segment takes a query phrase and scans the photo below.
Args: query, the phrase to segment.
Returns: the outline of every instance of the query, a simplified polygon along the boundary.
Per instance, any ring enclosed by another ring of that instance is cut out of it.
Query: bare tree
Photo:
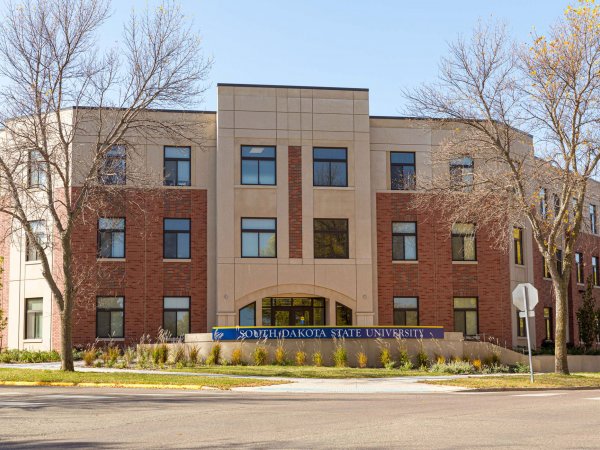
[[[406,92],[413,113],[439,119],[428,122],[445,131],[446,137],[433,158],[433,175],[422,187],[433,195],[425,196],[452,222],[469,222],[494,227],[497,245],[506,247],[511,241],[509,235],[515,225],[528,223],[551,276],[555,300],[555,371],[568,374],[566,343],[568,287],[577,243],[584,223],[584,203],[600,157],[599,107],[600,93],[600,11],[593,2],[583,1],[575,7],[569,7],[562,18],[550,29],[548,36],[532,35],[532,44],[521,47],[514,45],[502,25],[479,24],[469,40],[461,39],[449,46],[449,56],[442,60],[438,82]],[[474,173],[459,183],[455,177],[449,177],[448,166],[464,157],[474,158]],[[529,131],[537,138],[535,153],[531,145],[531,138],[517,129]]]
[[[82,218],[98,209],[98,198],[105,202],[113,195],[121,195],[123,191],[121,171],[127,163],[127,184],[152,188],[152,182],[143,183],[144,169],[136,170],[134,153],[139,137],[150,138],[167,133],[183,139],[197,135],[192,123],[181,120],[157,120],[148,108],[188,108],[201,101],[211,61],[202,56],[200,39],[175,2],[167,0],[158,7],[132,13],[124,27],[120,46],[105,51],[98,45],[98,35],[110,14],[110,0],[25,0],[14,4],[9,0],[4,3],[0,27],[0,211],[8,223],[7,236],[26,235],[27,251],[35,252],[60,314],[62,370],[73,370],[72,341],[72,316],[79,286],[84,285],[85,271],[75,265],[72,237]],[[90,148],[92,152],[82,152],[81,148]]]

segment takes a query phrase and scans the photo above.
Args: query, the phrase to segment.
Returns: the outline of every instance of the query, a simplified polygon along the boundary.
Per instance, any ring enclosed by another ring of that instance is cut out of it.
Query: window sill
[[[33,261],[25,261],[25,265],[32,265],[41,264],[41,260],[37,260]]]
[[[187,263],[191,262],[191,258],[183,259],[185,258],[176,258],[172,259],[168,258],[163,258],[163,262],[174,263]]]
[[[543,280],[549,281],[553,280],[551,278],[547,277],[543,277]]]
[[[392,264],[418,264],[419,261],[417,260],[392,260]]]
[[[43,341],[43,339],[25,339],[24,338],[23,343],[42,343]]]
[[[194,187],[191,185],[164,185],[161,187],[168,189],[182,189]]]
[[[525,264],[521,264],[515,263],[514,265],[517,267],[521,268],[525,268]]]
[[[101,338],[97,337],[96,340],[96,341],[101,342],[124,342],[125,338]]]
[[[313,189],[318,190],[347,190],[351,191],[355,190],[355,186],[313,186]]]
[[[97,258],[97,262],[125,262],[126,260],[126,258]]]
[[[269,189],[276,189],[277,185],[256,184],[255,184],[238,184],[233,186],[235,187],[233,188],[250,188]]]
[[[478,264],[478,261],[452,261],[452,264],[455,265],[474,265]]]

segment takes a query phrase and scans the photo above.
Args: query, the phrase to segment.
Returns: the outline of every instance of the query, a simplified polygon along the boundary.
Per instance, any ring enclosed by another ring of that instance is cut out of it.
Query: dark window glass
[[[276,326],[317,326],[325,324],[325,301],[321,298],[264,298],[262,304],[262,324]]]
[[[393,308],[394,306],[393,315],[394,325],[405,326],[418,326],[419,322],[418,305],[418,298],[414,297],[394,297],[393,302]]]
[[[414,190],[416,187],[416,177],[415,154],[414,152],[391,152],[390,156],[391,166],[391,190]]]
[[[392,222],[392,260],[417,260],[417,241],[416,222]]]
[[[594,286],[599,286],[600,284],[599,259],[597,256],[592,256],[592,268],[593,282]]]
[[[25,332],[25,339],[42,339],[43,315],[43,301],[40,297],[35,299],[26,299],[26,309]]]
[[[245,185],[276,185],[276,150],[274,146],[242,146],[241,151],[241,183]]]
[[[597,218],[596,205],[590,204],[589,207],[589,213],[590,227],[591,233],[596,234],[597,234],[598,230],[597,229]]]
[[[96,316],[97,328],[97,338],[124,338],[124,297],[97,297],[97,304]]]
[[[253,302],[239,309],[239,326],[256,326],[256,302]]]
[[[544,307],[543,314],[544,314],[545,336],[545,340],[550,341],[554,340],[553,339],[553,335],[552,316],[552,308],[548,307]]]
[[[453,261],[476,261],[476,247],[475,224],[467,224],[457,223],[452,226],[452,257]]]
[[[164,147],[164,184],[168,186],[191,186],[191,151],[190,147],[172,147]]]
[[[466,156],[450,162],[450,176],[451,188],[458,190],[469,191],[472,189],[474,180],[474,163],[471,157]]]
[[[477,297],[456,297],[453,299],[454,307],[454,317],[455,331],[461,332],[466,336],[474,336],[478,334],[478,322],[477,301]]]
[[[48,168],[48,164],[42,154],[39,150],[33,150],[29,152],[28,179],[28,187],[38,187],[43,189],[47,186]]]
[[[541,217],[545,219],[547,216],[547,191],[545,188],[541,188],[539,192],[540,200],[540,213]]]
[[[584,283],[584,273],[583,258],[583,254],[579,252],[578,251],[575,255],[575,257],[576,279],[577,283]]]
[[[348,219],[314,219],[314,258],[320,259],[333,258],[349,258],[349,246],[348,223]]]
[[[125,218],[100,218],[98,224],[98,257],[103,258],[125,258]]]
[[[558,216],[560,211],[560,199],[558,195],[557,194],[553,194],[554,214],[556,216]]]
[[[526,319],[522,317],[520,317],[520,311],[517,311],[517,322],[518,326],[517,329],[517,333],[518,337],[526,337],[526,325],[525,321]]]
[[[190,219],[164,219],[164,258],[169,259],[190,259],[190,239],[191,223]]]
[[[124,145],[115,145],[109,150],[105,154],[104,160],[99,169],[99,183],[107,185],[122,185],[126,184],[126,150]]]
[[[37,243],[43,248],[45,248],[46,242],[46,238],[45,221],[40,220],[29,222],[31,229],[33,235]],[[41,259],[41,255],[39,250],[37,246],[32,241],[28,234],[26,234],[26,261],[37,261]]]
[[[313,148],[313,186],[347,186],[347,148]]]
[[[242,234],[241,241],[242,248],[241,255],[243,257],[272,258],[276,257],[277,244],[276,237],[276,219],[268,218],[242,218],[241,227]]]
[[[557,270],[559,274],[562,274],[563,263],[562,256],[562,250],[557,250],[556,253],[556,258]]]
[[[336,326],[352,326],[352,309],[342,304],[336,302]]]
[[[513,230],[514,255],[514,260],[516,265],[523,265],[524,263],[523,237],[523,228],[514,227]]]
[[[190,332],[190,297],[164,297],[163,302],[163,329],[168,332],[170,337],[181,337]]]

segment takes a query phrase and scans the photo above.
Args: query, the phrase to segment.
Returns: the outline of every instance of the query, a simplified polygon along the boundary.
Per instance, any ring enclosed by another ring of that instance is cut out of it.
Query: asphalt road
[[[600,390],[488,393],[463,392],[419,394],[279,394],[211,391],[182,391],[90,388],[0,387],[0,448],[14,449],[35,448],[281,448],[530,448],[600,448]]]

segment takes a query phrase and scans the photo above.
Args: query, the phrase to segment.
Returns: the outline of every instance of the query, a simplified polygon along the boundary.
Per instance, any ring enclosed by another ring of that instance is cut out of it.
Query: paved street
[[[12,449],[33,448],[233,448],[315,448],[319,447],[408,448],[600,448],[598,429],[600,413],[600,390],[490,393],[461,392],[418,394],[327,394],[286,394],[208,391],[172,391],[92,388],[0,387],[0,447]]]

